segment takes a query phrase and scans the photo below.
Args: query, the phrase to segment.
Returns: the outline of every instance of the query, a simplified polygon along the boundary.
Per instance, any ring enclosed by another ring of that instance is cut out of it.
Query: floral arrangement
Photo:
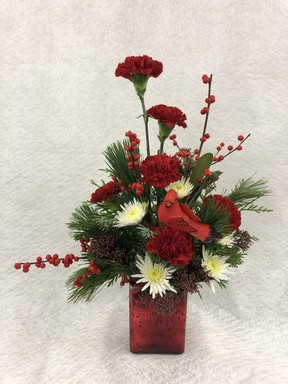
[[[223,173],[217,169],[220,163],[233,153],[241,151],[244,143],[250,135],[238,135],[234,145],[225,146],[224,141],[217,144],[215,153],[203,153],[203,148],[210,135],[207,131],[209,114],[216,99],[211,92],[212,76],[203,75],[202,80],[207,90],[206,105],[199,111],[203,117],[203,130],[198,144],[189,143],[188,147],[180,147],[174,128],[187,129],[186,116],[178,107],[159,104],[146,109],[144,97],[149,79],[158,77],[163,71],[162,63],[145,55],[128,57],[116,67],[115,76],[127,79],[133,84],[141,103],[146,139],[146,156],[137,135],[128,129],[122,141],[118,141],[109,146],[104,153],[107,167],[105,171],[110,177],[109,181],[100,185],[92,182],[96,187],[89,201],[84,202],[74,213],[68,225],[74,237],[81,245],[81,256],[69,254],[62,258],[57,255],[38,256],[35,262],[15,263],[15,268],[27,273],[32,265],[42,269],[48,264],[56,266],[62,264],[68,268],[73,262],[81,261],[84,265],[67,280],[70,291],[69,299],[73,301],[83,300],[88,301],[105,285],[111,285],[120,279],[120,285],[136,284],[154,299],[183,292],[198,293],[203,284],[208,284],[214,291],[216,283],[222,288],[226,286],[231,274],[241,264],[248,249],[256,239],[245,230],[240,229],[243,211],[266,212],[270,210],[256,204],[258,199],[268,194],[265,179],[255,180],[251,177],[241,180],[228,192],[221,194],[215,192],[216,184]],[[159,150],[154,154],[150,154],[149,123],[158,126]],[[175,152],[171,156],[164,151],[164,144]]]

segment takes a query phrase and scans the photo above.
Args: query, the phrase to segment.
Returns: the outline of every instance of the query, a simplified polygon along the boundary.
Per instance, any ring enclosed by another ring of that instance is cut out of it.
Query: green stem
[[[146,141],[147,155],[148,156],[150,156],[150,150],[149,139],[148,122],[148,117],[146,109],[144,100],[144,96],[143,96],[139,94],[138,95],[140,99],[143,113],[143,118],[145,126]]]
[[[159,154],[162,154],[163,153],[164,145],[164,141],[161,141],[160,144]]]
[[[206,115],[206,116],[205,120],[202,134],[202,138],[205,135],[207,127],[209,115],[210,109],[210,103],[207,103],[208,111]],[[211,89],[212,79],[213,75],[211,73],[210,75],[210,79],[208,89],[208,100],[211,95]],[[199,151],[198,155],[200,156],[201,152],[204,142],[201,142],[199,149]]]

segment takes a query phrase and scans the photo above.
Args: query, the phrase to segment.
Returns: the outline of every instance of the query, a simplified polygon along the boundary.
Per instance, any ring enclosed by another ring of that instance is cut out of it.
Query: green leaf
[[[197,178],[202,178],[204,174],[204,169],[209,169],[213,159],[213,154],[211,153],[207,153],[200,157],[200,159],[196,161],[194,170],[193,171],[190,179],[192,183],[196,186],[200,184],[197,182]]]

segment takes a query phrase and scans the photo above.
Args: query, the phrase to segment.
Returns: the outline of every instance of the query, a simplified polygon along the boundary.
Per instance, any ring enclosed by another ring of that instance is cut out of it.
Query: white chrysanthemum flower
[[[150,287],[150,295],[151,293],[154,300],[156,294],[160,294],[161,298],[166,291],[170,291],[177,292],[170,284],[168,280],[172,278],[172,274],[175,270],[175,268],[165,265],[161,263],[153,263],[149,255],[146,254],[145,259],[138,256],[138,260],[136,261],[136,265],[139,269],[141,273],[139,274],[133,274],[132,277],[140,278],[136,283],[147,283],[143,286],[142,291]]]
[[[114,226],[119,227],[134,225],[139,224],[145,216],[147,208],[147,203],[143,203],[138,201],[135,199],[131,201],[130,202],[120,206],[122,210],[118,212],[115,218],[117,222]]]
[[[170,183],[165,189],[167,192],[171,189],[175,190],[179,199],[181,199],[188,195],[192,190],[193,189],[193,185],[189,182],[189,179],[185,179],[184,175],[181,179],[175,182]]]
[[[227,259],[224,256],[214,255],[205,250],[205,248],[203,245],[203,254],[202,267],[206,269],[210,274],[212,278],[218,282],[221,282],[221,280],[229,280],[229,278],[226,274],[233,274],[233,273],[228,263],[226,263]],[[215,288],[212,280],[210,283],[211,289],[212,287],[213,292],[215,292]]]
[[[219,240],[218,241],[219,244],[225,246],[232,247],[233,243],[233,234],[231,234],[226,236],[225,236]]]

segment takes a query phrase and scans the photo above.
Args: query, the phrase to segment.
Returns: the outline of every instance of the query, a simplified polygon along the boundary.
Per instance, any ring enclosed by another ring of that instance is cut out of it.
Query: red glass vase
[[[148,292],[149,288],[143,292],[141,290],[143,285],[137,284],[130,287],[129,301],[130,317],[130,351],[136,353],[160,353],[179,354],[184,352],[185,344],[186,312],[187,314],[187,293],[179,294],[175,294],[171,292],[167,292],[162,299],[158,294],[154,300]]]

